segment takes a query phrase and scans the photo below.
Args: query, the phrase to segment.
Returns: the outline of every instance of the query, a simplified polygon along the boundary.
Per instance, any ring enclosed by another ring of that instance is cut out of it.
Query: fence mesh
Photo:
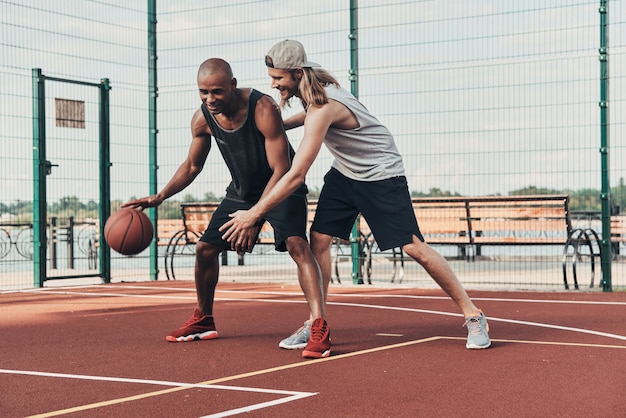
[[[569,194],[573,226],[600,230],[601,161],[600,156],[600,2],[595,0],[448,2],[443,9],[437,1],[358,1],[358,64],[356,91],[361,101],[392,131],[403,157],[410,189],[415,197]],[[93,82],[108,78],[111,85],[111,209],[130,199],[150,193],[149,139],[148,4],[117,1],[67,1],[59,4],[36,0],[17,2],[0,0],[0,183],[0,289],[32,286],[33,141],[32,68],[40,68],[46,76]],[[195,82],[198,65],[210,56],[229,60],[240,86],[252,87],[274,96],[262,57],[276,41],[290,37],[303,42],[310,58],[335,75],[344,87],[351,89],[350,3],[325,0],[312,3],[241,1],[217,4],[183,0],[175,2],[157,1],[157,157],[158,163],[157,190],[164,186],[186,155],[190,141],[189,122],[200,103]],[[77,263],[71,268],[65,242],[57,247],[58,262],[47,260],[51,275],[72,275],[78,270],[93,271],[89,242],[99,239],[90,225],[98,212],[96,127],[98,123],[96,91],[61,83],[49,83],[46,120],[50,161],[55,165],[49,178],[48,215],[63,221],[70,218],[87,225],[87,247],[79,240],[73,254]],[[467,262],[453,245],[434,247],[449,259],[460,280],[469,287],[563,288],[563,246],[495,246],[482,248],[480,260]],[[611,198],[615,215],[626,211],[624,117],[626,53],[625,30],[626,10],[622,2],[608,1],[609,31],[610,162]],[[221,273],[225,280],[296,280],[294,263],[268,246],[260,246],[240,264],[232,253]],[[180,218],[180,203],[220,200],[230,177],[218,151],[212,150],[201,176],[187,189],[161,206],[159,218]],[[136,257],[112,256],[112,280],[149,280],[148,250]],[[56,126],[55,99],[84,102],[85,128]],[[324,148],[307,177],[312,199],[316,197],[332,159]],[[394,272],[391,253],[373,257],[372,281],[389,282]],[[415,262],[406,261],[403,275],[393,281],[422,286],[434,284]],[[617,243],[612,275],[614,287],[626,286],[626,261],[617,254],[626,250]],[[193,279],[193,255],[178,257],[176,279]],[[351,265],[346,247],[340,246],[338,269],[342,282],[351,282]],[[588,259],[578,263],[579,280],[587,286],[592,277]],[[290,140],[296,149],[303,130],[288,131]],[[159,267],[162,271],[165,246],[159,246]],[[285,116],[302,109],[295,102]]]

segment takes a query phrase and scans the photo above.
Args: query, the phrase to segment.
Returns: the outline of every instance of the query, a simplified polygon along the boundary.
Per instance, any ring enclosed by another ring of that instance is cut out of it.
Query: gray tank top
[[[346,177],[356,180],[369,182],[383,180],[398,176],[404,176],[405,172],[401,155],[398,150],[391,132],[383,125],[350,93],[346,90],[329,84],[325,89],[329,100],[335,100],[346,106],[355,116],[359,124],[358,128],[349,130],[329,128],[324,141],[326,146],[335,159],[331,165]]]

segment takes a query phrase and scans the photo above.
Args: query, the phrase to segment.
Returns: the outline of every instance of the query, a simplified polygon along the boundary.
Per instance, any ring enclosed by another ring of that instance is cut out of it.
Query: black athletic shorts
[[[269,222],[274,231],[275,249],[282,252],[286,251],[286,239],[291,236],[298,236],[307,239],[306,235],[307,215],[308,214],[306,198],[292,195],[271,211],[265,216],[264,221]],[[199,241],[201,241],[216,245],[227,249],[231,247],[230,243],[222,239],[223,232],[218,229],[225,223],[230,220],[229,214],[241,210],[249,210],[254,204],[254,202],[246,202],[225,198],[220,204],[213,215],[206,230]]]
[[[403,246],[412,242],[413,235],[424,241],[416,220],[412,205],[406,177],[400,176],[384,180],[371,182],[357,181],[348,178],[332,167],[324,178],[324,184],[319,197],[316,213],[310,230],[348,240],[357,215],[361,213],[371,230],[380,249],[384,250]]]

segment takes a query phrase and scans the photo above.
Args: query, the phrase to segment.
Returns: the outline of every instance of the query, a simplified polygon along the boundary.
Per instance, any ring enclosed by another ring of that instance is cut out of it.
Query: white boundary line
[[[20,370],[0,369],[0,373],[25,375],[83,380],[105,381],[121,383],[129,383],[187,388],[195,388],[214,389],[273,394],[296,395],[304,394],[310,396],[316,394],[311,392],[302,392],[246,387],[231,386],[200,383],[189,383],[155,380],[116,377],[85,375],[58,373],[31,371],[25,370]]]
[[[226,417],[243,413],[247,413],[252,411],[270,407],[281,404],[294,401],[311,396],[318,394],[316,393],[309,393],[303,392],[302,394],[289,396],[289,397],[278,399],[274,401],[270,401],[256,404],[254,404],[239,408],[230,410],[215,414],[207,415],[200,418],[209,418]]]
[[[517,324],[569,331],[605,337],[626,341],[626,336],[581,328],[569,327],[550,324],[493,317],[489,316],[488,321]],[[462,317],[462,314],[449,312],[400,307],[391,307],[383,305],[337,302],[327,302],[327,305],[342,306],[411,312],[450,316]],[[130,293],[97,293],[56,290],[47,291],[53,293],[100,297],[127,297],[157,299],[190,299],[195,300],[195,293],[193,297],[158,295],[137,295]],[[277,303],[307,303],[303,300],[282,300],[251,298],[221,298],[215,297],[216,301],[254,302]],[[330,294],[330,297],[340,296],[385,298],[394,297],[429,299],[448,299],[450,298],[437,296],[391,295]],[[484,298],[479,300],[514,302],[566,303],[587,304],[588,301],[534,300],[518,299]],[[290,295],[290,293],[272,292],[238,291],[242,293],[276,295]],[[625,303],[589,301],[590,304],[626,305]],[[111,288],[107,285],[91,286],[98,288]],[[145,286],[138,286],[134,288],[151,289]],[[117,288],[129,288],[124,285]],[[224,292],[238,292],[236,291],[220,291]],[[298,292],[292,295],[300,295]],[[153,289],[163,289],[157,287]]]
[[[0,293],[29,293],[48,292],[64,294],[74,289],[90,289],[88,288],[100,289],[104,288],[109,289],[146,289],[176,291],[188,293],[193,293],[195,298],[195,288],[169,287],[155,287],[147,286],[106,284],[104,285],[88,285],[61,287],[43,288],[1,292]],[[607,305],[626,306],[626,302],[612,301],[559,300],[555,299],[527,299],[505,298],[477,297],[472,297],[472,300],[525,303],[569,304],[598,305]],[[377,294],[343,293],[329,293],[329,296],[336,297],[388,298],[416,299],[433,300],[450,300],[448,296],[393,295]],[[230,290],[217,288],[216,293],[229,293],[294,296],[302,296],[302,292],[287,292],[244,290],[236,289]],[[176,299],[181,298],[189,298],[184,296],[174,296],[132,295],[136,297],[159,297]],[[76,294],[97,295],[89,292],[81,293]],[[98,295],[115,296],[117,294],[100,294]],[[386,290],[386,288],[377,288],[381,290]],[[562,292],[564,293],[576,295],[573,293]]]
[[[195,298],[196,288],[144,286],[128,285],[102,284],[104,285],[89,285],[43,288],[16,290],[0,292],[0,294],[19,293],[58,293],[60,294],[69,293],[73,294],[76,289],[131,289],[146,290],[144,289],[175,291],[187,293],[193,293]],[[472,300],[533,303],[562,304],[616,305],[619,306],[623,305],[626,306],[626,302],[614,301],[590,301],[570,299],[538,299],[504,298],[480,297],[472,297]],[[329,296],[338,297],[386,298],[416,299],[431,300],[449,300],[449,296],[432,296],[381,294],[340,293],[329,293]],[[229,293],[294,296],[302,296],[302,292],[257,291],[259,290],[223,289],[216,288],[216,292],[221,293]],[[88,292],[77,292],[77,294],[114,296],[118,294],[96,294]],[[169,296],[159,295],[158,297],[168,298],[189,298],[185,296]],[[138,297],[157,297],[150,295],[132,295]],[[380,290],[385,290],[388,288],[380,288]],[[567,293],[574,295],[574,293]]]
[[[18,375],[23,375],[69,379],[104,381],[122,383],[131,383],[147,385],[154,385],[186,389],[191,388],[198,388],[260,393],[280,395],[289,395],[285,397],[271,401],[248,405],[240,408],[224,411],[209,416],[213,417],[225,417],[242,413],[269,407],[297,400],[316,395],[316,392],[301,392],[248,387],[219,385],[211,384],[202,384],[186,383],[166,381],[111,377],[56,373],[42,372],[23,370],[18,370],[0,369],[0,373]],[[49,417],[84,410],[80,406],[77,407],[35,415],[37,417]],[[106,404],[106,400],[105,402],[96,403],[99,405]]]

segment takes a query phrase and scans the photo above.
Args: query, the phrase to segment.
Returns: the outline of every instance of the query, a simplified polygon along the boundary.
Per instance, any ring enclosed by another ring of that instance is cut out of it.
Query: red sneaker
[[[170,333],[166,338],[167,341],[172,342],[187,342],[195,340],[206,340],[218,338],[218,334],[215,327],[213,317],[208,315],[202,315],[199,309],[195,308],[193,315],[182,327]]]
[[[322,318],[316,318],[311,325],[310,335],[309,340],[302,354],[302,357],[309,358],[325,358],[330,356],[331,346],[330,331],[327,322]]]

